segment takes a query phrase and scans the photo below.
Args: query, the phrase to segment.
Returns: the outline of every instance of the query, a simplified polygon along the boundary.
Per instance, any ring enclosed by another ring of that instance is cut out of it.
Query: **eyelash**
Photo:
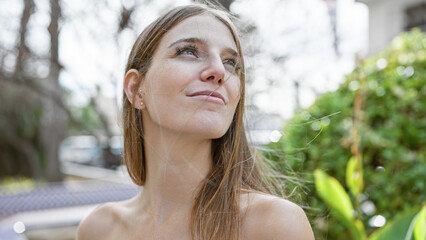
[[[229,58],[231,59],[227,59],[223,62],[225,63],[229,63],[235,70],[239,70],[240,68],[237,63],[237,60],[234,58]]]
[[[191,54],[198,58],[198,50],[197,46],[193,45],[186,45],[188,46],[178,47],[176,49],[176,55],[181,55],[185,53],[185,52],[188,53],[193,53]]]
[[[197,46],[195,45],[185,45],[187,46],[177,47],[176,50],[176,56],[178,56],[183,54],[187,55],[186,54],[190,53],[197,58],[199,57],[199,51]],[[240,70],[240,67],[236,58],[228,58],[230,59],[226,59],[222,62],[225,64],[229,64],[232,68],[233,71],[237,71]]]

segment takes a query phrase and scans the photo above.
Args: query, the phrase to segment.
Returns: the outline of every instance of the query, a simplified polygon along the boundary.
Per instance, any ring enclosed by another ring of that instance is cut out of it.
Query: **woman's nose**
[[[204,69],[201,74],[201,80],[204,81],[212,81],[218,84],[222,84],[224,83],[225,71],[224,64],[223,66],[222,59],[218,56],[210,57],[206,63],[206,67]]]

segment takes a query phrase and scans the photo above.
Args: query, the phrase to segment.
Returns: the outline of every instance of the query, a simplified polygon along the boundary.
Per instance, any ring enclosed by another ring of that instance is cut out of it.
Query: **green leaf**
[[[414,229],[414,239],[417,240],[422,240],[426,239],[426,205],[424,205],[422,209],[418,215],[416,217]]]
[[[316,189],[320,196],[332,210],[336,212],[345,219],[341,219],[350,221],[353,220],[353,212],[354,210],[351,202],[349,198],[341,184],[334,178],[329,176],[321,170],[318,169],[314,170],[315,185]]]
[[[363,177],[362,162],[361,158],[351,157],[349,161],[348,162],[346,169],[346,184],[351,192],[355,197],[360,193],[362,192],[363,186]]]
[[[405,239],[408,231],[409,231],[411,222],[415,216],[419,208],[415,208],[408,211],[406,211],[396,216],[391,222],[387,224],[382,228],[378,230],[375,231],[369,238],[369,240],[401,240]]]
[[[367,238],[366,233],[363,222],[361,220],[357,219],[356,220],[354,223],[355,229],[351,229],[351,233],[353,237],[353,239],[362,240],[368,239]]]
[[[317,191],[320,196],[324,201],[331,209],[333,214],[346,225],[349,229],[353,238],[359,240],[366,239],[366,235],[363,223],[358,219],[354,219],[353,213],[354,211],[352,204],[349,197],[340,183],[334,178],[328,175],[324,172],[318,169],[314,170],[315,186]]]

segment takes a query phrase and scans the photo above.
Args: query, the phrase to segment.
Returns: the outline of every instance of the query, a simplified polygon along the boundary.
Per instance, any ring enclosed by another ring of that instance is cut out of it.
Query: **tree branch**
[[[38,94],[43,97],[49,98],[54,102],[65,112],[67,116],[69,121],[74,125],[79,128],[86,128],[86,127],[85,123],[75,118],[68,108],[60,98],[57,98],[56,93],[49,92],[49,90],[47,89],[42,88],[37,84],[35,79],[29,77],[19,76],[8,76],[4,74],[4,73],[0,71],[0,81],[1,81],[17,85],[28,88],[29,89],[36,92]]]

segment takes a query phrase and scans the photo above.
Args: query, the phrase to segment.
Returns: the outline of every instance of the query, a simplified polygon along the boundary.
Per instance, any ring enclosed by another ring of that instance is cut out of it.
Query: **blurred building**
[[[369,10],[369,54],[374,54],[389,44],[391,40],[402,32],[411,30],[411,29],[416,27],[425,32],[426,30],[426,0],[355,0],[359,2],[366,4]]]

